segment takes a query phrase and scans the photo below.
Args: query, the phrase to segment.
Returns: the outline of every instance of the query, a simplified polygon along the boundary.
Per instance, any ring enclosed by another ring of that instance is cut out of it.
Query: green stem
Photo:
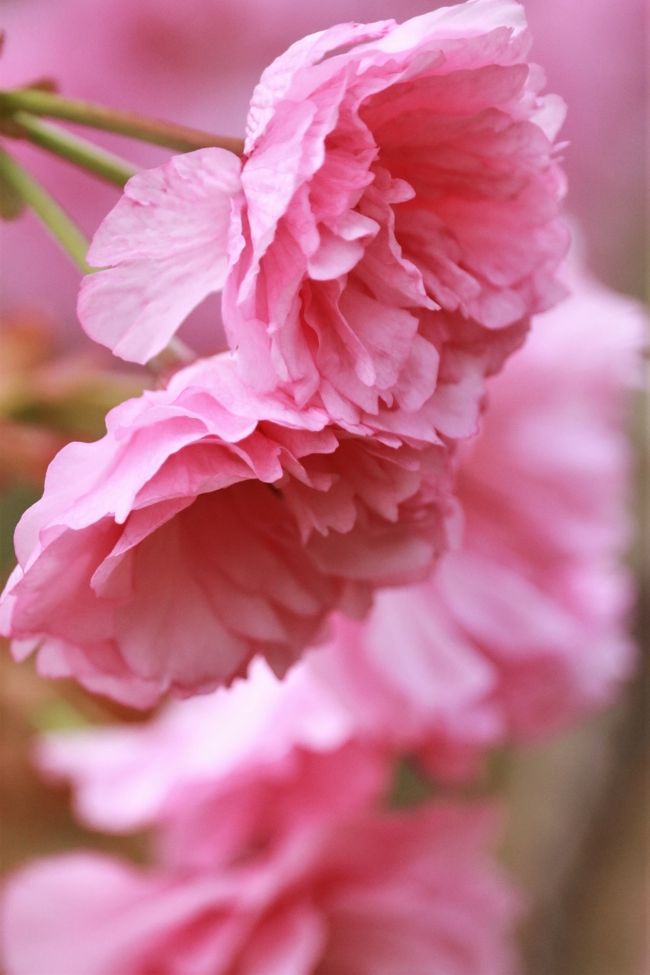
[[[58,204],[36,180],[6,152],[0,148],[0,174],[4,180],[25,203],[31,208],[79,269],[85,274],[92,270],[86,262],[88,242],[83,234]]]
[[[243,140],[236,138],[218,136],[178,124],[150,118],[135,113],[125,112],[83,101],[67,99],[47,91],[34,88],[23,88],[0,92],[0,113],[12,115],[15,111],[25,111],[35,115],[63,119],[86,126],[123,135],[183,152],[209,147],[220,147],[239,155],[243,154]]]
[[[42,122],[25,112],[19,111],[11,116],[7,132],[12,136],[26,140],[98,176],[102,179],[121,188],[137,171],[133,166],[113,154],[100,149],[87,141],[71,135],[59,127]]]

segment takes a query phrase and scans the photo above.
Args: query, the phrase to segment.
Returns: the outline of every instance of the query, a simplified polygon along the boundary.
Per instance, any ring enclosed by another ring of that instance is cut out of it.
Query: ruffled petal
[[[88,335],[124,359],[143,363],[164,349],[189,313],[207,296],[222,289],[228,268],[232,210],[240,188],[240,160],[233,154],[217,148],[200,150],[173,158],[164,166],[137,174],[127,184],[122,198],[106,218],[95,235],[87,259],[100,270],[83,280],[78,307],[79,317]]]

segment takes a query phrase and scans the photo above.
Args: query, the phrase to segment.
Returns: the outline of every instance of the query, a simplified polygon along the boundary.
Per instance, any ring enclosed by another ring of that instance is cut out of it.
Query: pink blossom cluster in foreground
[[[15,536],[19,563],[4,595],[0,624],[21,657],[37,649],[42,673],[76,676],[89,687],[143,705],[170,688],[185,695],[227,683],[261,652],[281,674],[308,644],[325,639],[327,618],[334,610],[359,619],[368,610],[374,589],[422,581],[458,532],[451,478],[456,442],[476,432],[486,379],[522,341],[531,317],[563,295],[555,273],[566,249],[567,231],[557,212],[564,185],[552,141],[564,111],[557,99],[540,95],[541,71],[525,61],[529,44],[522,8],[512,0],[471,0],[406,22],[340,26],[299,41],[266,70],[252,98],[244,159],[217,148],[191,153],[133,178],[95,236],[89,259],[106,268],[84,280],[79,309],[87,330],[121,355],[143,361],[161,351],[188,313],[208,294],[223,289],[222,315],[231,351],[178,371],[165,388],[124,404],[109,416],[107,435],[95,444],[66,447],[50,468],[43,499],[25,515]]]
[[[517,901],[486,851],[494,839],[490,810],[429,803],[414,811],[380,812],[389,786],[390,767],[383,752],[369,744],[341,739],[342,725],[317,684],[290,674],[287,680],[295,689],[289,708],[284,687],[259,660],[249,678],[224,691],[180,705],[167,722],[149,726],[148,750],[125,738],[121,760],[127,759],[134,776],[130,796],[119,777],[114,784],[120,812],[107,828],[127,828],[144,823],[156,826],[156,865],[143,870],[105,856],[79,853],[33,864],[14,876],[4,896],[2,919],[5,964],[9,975],[37,975],[54,958],[65,975],[201,975],[206,972],[227,975],[308,975],[320,971],[367,975],[428,974],[431,965],[461,975],[506,975],[515,971],[510,936]],[[99,741],[95,750],[96,766],[121,753],[113,741],[106,752]],[[106,821],[115,807],[108,792],[100,804]],[[198,721],[196,704],[212,722],[212,727]]]

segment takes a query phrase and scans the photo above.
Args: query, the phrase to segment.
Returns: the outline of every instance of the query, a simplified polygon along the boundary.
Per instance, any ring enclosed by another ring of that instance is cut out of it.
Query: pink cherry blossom
[[[264,67],[297,37],[344,19],[382,18],[391,15],[392,0],[331,0],[326,9],[310,0],[297,6],[292,0],[206,0],[138,0],[103,0],[100,5],[81,0],[9,0],[2,4],[2,26],[6,34],[2,55],[3,86],[25,85],[40,76],[54,79],[66,95],[177,121],[209,131],[242,134],[251,93]],[[17,221],[0,223],[3,278],[0,294],[0,312],[32,307],[50,316],[60,331],[81,342],[75,308],[80,274],[30,213]],[[115,201],[115,188],[84,176],[61,160],[16,141],[11,148],[56,196],[88,235],[92,233]],[[217,323],[218,301],[205,303],[185,333],[193,347],[205,353],[221,352],[225,345]],[[161,164],[163,150],[95,132],[92,137],[143,167]],[[427,9],[426,0],[400,0],[400,16],[411,16]]]
[[[132,703],[144,705],[169,688],[183,694],[212,688],[244,672],[253,654],[262,651],[281,674],[306,645],[322,636],[327,614],[337,606],[356,615],[367,610],[373,589],[425,577],[452,530],[456,511],[450,496],[447,449],[440,445],[419,449],[393,441],[356,437],[326,424],[324,414],[254,397],[239,383],[230,355],[203,361],[176,374],[166,388],[126,402],[109,414],[106,437],[93,444],[70,444],[51,464],[42,500],[25,514],[16,532],[17,566],[3,597],[2,631],[16,639],[15,652],[19,658],[38,648],[40,670],[54,677],[72,673],[89,687]]]
[[[628,504],[631,481],[631,452],[625,423],[629,394],[638,379],[638,353],[646,320],[637,303],[604,289],[573,268],[567,279],[575,294],[568,301],[535,321],[530,340],[493,385],[481,435],[464,447],[458,471],[458,495],[466,519],[463,545],[446,555],[429,581],[416,587],[379,594],[366,621],[337,620],[331,645],[310,658],[310,664],[358,718],[360,731],[401,736],[402,746],[418,747],[437,774],[459,775],[486,746],[548,733],[574,720],[585,711],[608,703],[630,670],[634,655],[628,620],[634,586],[623,561],[630,534]]]
[[[210,936],[224,951],[224,971],[230,972],[228,951],[243,951],[247,932],[267,910],[273,913],[273,898],[283,899],[283,887],[300,886],[300,873],[304,873],[308,884],[312,864],[309,850],[342,824],[371,808],[385,791],[390,768],[379,754],[354,743],[337,747],[332,731],[309,719],[309,701],[305,697],[303,715],[328,749],[296,749],[282,757],[284,738],[281,713],[276,711],[279,735],[271,739],[264,755],[264,740],[256,730],[269,721],[271,700],[280,683],[260,661],[255,674],[256,692],[244,701],[236,690],[216,695],[217,701],[251,705],[252,711],[216,705],[227,725],[220,726],[221,745],[192,737],[193,754],[182,746],[188,742],[188,722],[175,722],[168,726],[165,746],[169,751],[169,769],[161,774],[176,786],[156,847],[159,870],[136,886],[154,905],[165,889],[172,893],[172,903],[180,905],[185,898],[191,915],[202,904],[215,920]],[[161,916],[155,908],[150,916],[155,925],[151,930],[145,916],[134,916],[132,957],[123,960],[124,970],[137,969],[138,941],[148,953],[150,933],[160,930]],[[191,937],[183,939],[170,971],[182,973],[194,972],[194,950]],[[125,939],[113,930],[96,956],[101,960],[105,949],[109,971],[116,964]],[[62,885],[72,893],[77,876],[75,864],[91,861],[80,857],[69,861],[70,872]],[[20,927],[10,915],[6,921],[7,943],[21,940]],[[147,752],[136,748],[130,760],[147,777]],[[83,946],[78,960],[73,953],[69,964],[94,971]],[[167,910],[167,920],[182,927],[193,919],[183,911],[174,918]],[[246,755],[250,738],[262,746],[257,760]],[[115,877],[129,873],[116,864],[109,867],[108,886],[111,872]],[[230,762],[226,756],[229,737],[236,739]],[[179,761],[182,750],[190,763],[186,770]],[[147,793],[146,780],[141,779],[142,793]],[[259,706],[263,719],[258,718],[254,707]],[[215,963],[205,962],[211,972]],[[97,912],[91,908],[91,923]]]
[[[232,975],[309,975],[317,971],[356,975],[429,975],[433,971],[467,975],[510,975],[517,969],[509,936],[516,906],[513,894],[485,851],[494,827],[489,810],[438,805],[389,815],[363,809],[292,834],[282,848],[269,858],[253,857],[224,869],[189,873],[160,868],[146,872],[101,855],[78,854],[35,863],[11,879],[2,906],[6,975],[29,975],[50,969],[53,960],[68,975],[143,975],[155,971],[163,975]]]
[[[257,798],[277,785],[295,816],[302,806],[305,760],[312,754],[311,765],[317,764],[317,756],[335,753],[340,778],[345,745],[351,745],[350,756],[360,755],[364,743],[356,739],[356,718],[326,683],[317,678],[308,662],[297,665],[280,681],[260,657],[252,662],[246,680],[236,680],[230,687],[190,700],[173,702],[145,724],[64,731],[43,736],[36,749],[40,771],[53,779],[67,779],[74,784],[77,816],[90,827],[108,832],[123,832],[148,826],[182,822],[189,811],[196,826],[196,808],[207,809],[207,823],[193,831],[195,846],[197,834],[209,834],[214,844],[217,824],[236,824],[238,830],[249,828],[256,821],[259,828],[272,814],[268,803],[260,803]],[[389,754],[369,741],[364,757],[365,776],[376,763],[376,756]],[[360,764],[354,771],[355,788],[359,787]]]
[[[169,854],[204,858],[207,848],[214,859],[233,848],[234,837],[260,834],[272,824],[275,837],[281,832],[283,809],[292,825],[307,810],[306,783],[332,775],[340,784],[344,757],[358,765],[348,773],[356,778],[377,776],[378,763],[386,763],[404,751],[435,752],[438,757],[437,769],[451,776],[467,775],[481,752],[499,736],[493,704],[486,700],[495,680],[487,663],[452,643],[447,654],[444,642],[430,644],[436,620],[417,638],[424,619],[416,590],[412,608],[398,601],[399,614],[387,612],[385,595],[372,615],[371,635],[363,644],[364,627],[338,619],[332,647],[315,650],[279,681],[261,658],[252,663],[247,678],[207,696],[171,703],[161,714],[144,725],[107,727],[53,733],[39,740],[36,757],[41,771],[51,778],[72,782],[78,818],[92,828],[118,833],[156,824]],[[396,637],[402,641],[400,655],[395,653]]]
[[[557,214],[564,181],[554,157],[553,140],[564,111],[557,99],[540,97],[541,73],[526,62],[528,40],[522,8],[513,0],[472,0],[401,24],[342,25],[297,42],[265,71],[253,96],[247,124],[246,150],[237,186],[238,161],[213,148],[138,175],[101,226],[90,251],[90,261],[107,269],[84,280],[78,310],[87,332],[123,356],[141,362],[160,351],[191,308],[207,295],[224,288],[222,312],[229,343],[238,349],[246,381],[263,392],[282,387],[298,406],[314,403],[338,423],[370,422],[387,411],[418,415],[431,431],[444,432],[439,402],[423,412],[437,392],[441,369],[468,393],[467,384],[498,367],[522,338],[530,315],[552,304],[561,293],[553,274],[566,248],[567,233]],[[482,387],[473,390],[474,420]],[[453,345],[453,367],[447,362],[446,345]]]
[[[639,353],[647,320],[638,303],[605,289],[574,268],[568,279],[575,295],[555,311],[538,320],[529,348],[523,349],[503,383],[495,383],[483,435],[471,448],[461,468],[458,488],[466,514],[466,558],[452,556],[438,583],[440,594],[462,629],[475,639],[500,672],[504,710],[515,735],[538,734],[574,719],[582,710],[607,703],[630,668],[633,654],[628,613],[633,599],[633,580],[624,560],[631,533],[632,450],[627,429],[631,391],[639,382]],[[497,477],[493,458],[498,449],[502,473]],[[488,618],[483,617],[484,592],[489,600]]]
[[[261,658],[253,661],[246,679],[208,695],[169,704],[161,714],[142,725],[105,727],[52,733],[39,739],[36,756],[40,770],[49,778],[71,782],[78,819],[93,828],[116,834],[156,824],[168,850],[204,858],[206,848],[228,852],[237,836],[262,832],[272,822],[276,835],[281,827],[277,810],[288,810],[286,822],[293,823],[305,805],[305,782],[334,773],[340,783],[345,748],[359,767],[349,773],[359,779],[362,755],[365,774],[404,752],[420,753],[435,772],[448,778],[466,777],[476,769],[478,756],[503,737],[503,723],[490,695],[497,681],[492,667],[472,649],[463,648],[457,640],[432,642],[437,620],[423,615],[419,590],[414,590],[410,606],[400,592],[395,599],[396,613],[386,594],[382,595],[366,629],[339,616],[331,646],[314,650],[280,681]]]

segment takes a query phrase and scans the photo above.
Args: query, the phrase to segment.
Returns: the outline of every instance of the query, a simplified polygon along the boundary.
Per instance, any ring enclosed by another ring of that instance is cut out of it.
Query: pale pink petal
[[[106,268],[87,277],[82,284],[78,308],[79,318],[88,334],[123,358],[142,363],[163,350],[188,314],[207,296],[222,289],[228,268],[232,209],[240,187],[240,161],[234,154],[218,149],[205,149],[174,158],[160,168],[141,172],[128,182],[123,196],[96,233],[88,253],[88,261],[97,268]]]
[[[135,975],[142,970],[138,962],[137,932],[133,928],[133,912],[144,905],[156,888],[130,866],[98,855],[80,854],[35,863],[14,876],[4,894],[2,906],[2,937],[4,962],[10,975],[35,975],[55,967],[69,975],[114,975],[118,970],[125,975]],[[65,913],[54,910],[54,904],[65,905]]]

